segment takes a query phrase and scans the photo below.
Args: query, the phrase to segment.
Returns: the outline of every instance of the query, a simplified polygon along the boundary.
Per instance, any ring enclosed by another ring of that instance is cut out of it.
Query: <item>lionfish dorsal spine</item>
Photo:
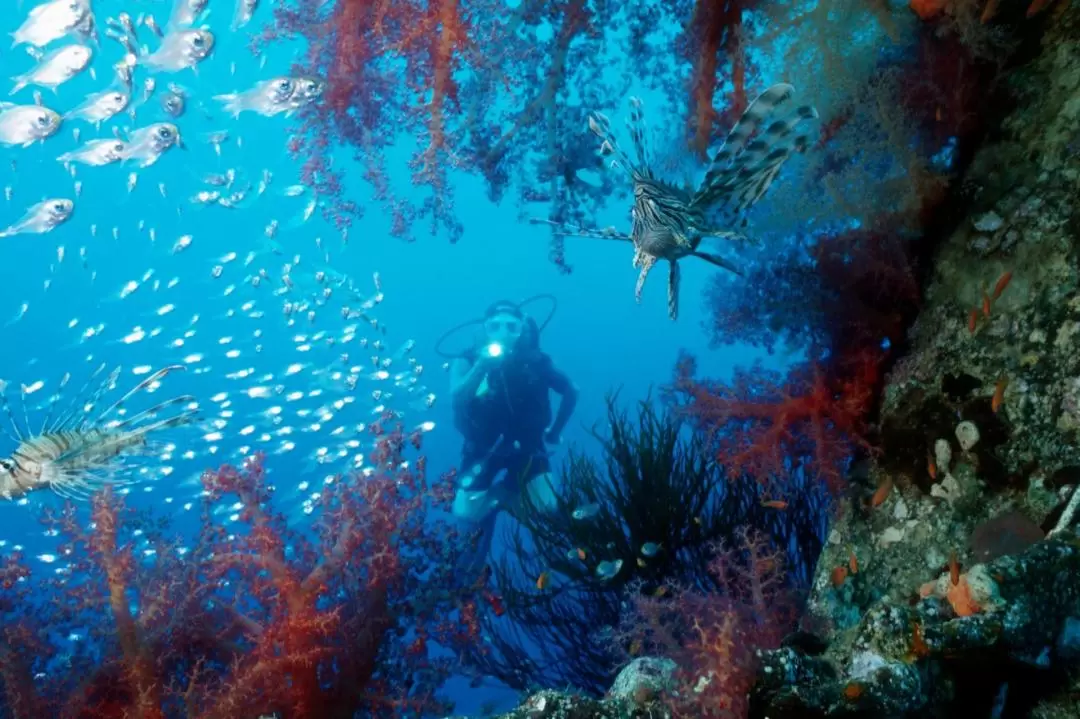
[[[611,130],[610,120],[602,113],[595,111],[588,116],[588,126],[591,132],[601,140],[601,155],[610,155],[614,157],[611,163],[611,167],[618,167],[626,172],[632,181],[639,170],[622,149],[615,138]]]

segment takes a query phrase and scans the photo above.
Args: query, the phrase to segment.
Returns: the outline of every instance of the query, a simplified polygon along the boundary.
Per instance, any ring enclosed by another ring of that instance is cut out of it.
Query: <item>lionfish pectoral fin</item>
[[[700,258],[712,264],[741,276],[745,276],[741,269],[736,265],[717,255],[701,251],[694,251],[693,256]]]
[[[794,90],[790,85],[776,85],[766,91],[755,100],[736,124],[722,147],[715,156],[704,181],[694,200],[696,204],[707,205],[737,197],[739,210],[747,208],[763,196],[782,165],[793,153],[804,151],[810,142],[806,136],[796,136],[795,131],[804,121],[818,118],[817,110],[809,105],[799,106],[790,116],[765,124],[769,117],[790,98]]]
[[[115,425],[114,429],[124,430],[146,419],[154,417],[163,410],[177,404],[196,402],[192,395],[182,395],[162,402],[154,406],[140,412]],[[195,412],[195,410],[185,410],[180,416]]]
[[[195,419],[198,413],[194,410],[190,410],[178,415],[157,421],[148,425],[143,426],[133,431],[142,436],[165,429],[173,428],[183,426],[192,423]]]
[[[98,415],[98,421],[108,416],[118,409],[122,407],[125,402],[138,392],[147,388],[156,383],[164,377],[169,374],[176,371],[184,371],[187,369],[182,365],[171,365],[162,368],[152,374],[141,381],[117,400],[110,406]]]
[[[584,228],[539,218],[530,218],[529,223],[534,224],[542,224],[551,226],[554,234],[563,236],[622,241],[632,241],[630,235],[618,232],[613,228],[598,229],[594,228]]]
[[[56,494],[61,497],[78,501],[86,501],[95,493],[110,483],[111,477],[94,472],[59,469],[49,483],[49,488]]]
[[[668,291],[668,310],[669,318],[674,321],[678,319],[680,282],[681,274],[679,266],[676,261],[670,261],[669,266]]]
[[[648,274],[656,262],[656,258],[651,255],[640,253],[636,256],[636,260],[641,268],[635,288],[635,299],[638,304],[642,299],[643,290]]]
[[[630,132],[640,168],[650,168],[650,149],[648,143],[647,127],[643,110],[643,102],[637,97],[630,98],[631,107],[630,114],[626,121],[627,126]]]
[[[791,84],[779,83],[768,88],[753,100],[733,127],[714,156],[704,184],[712,184],[710,181],[723,166],[745,149],[751,138],[761,125],[776,109],[784,104],[794,94],[794,88]]]

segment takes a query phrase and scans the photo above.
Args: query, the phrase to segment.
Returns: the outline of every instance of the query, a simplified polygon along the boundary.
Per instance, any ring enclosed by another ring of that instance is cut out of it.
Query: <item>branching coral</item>
[[[752,481],[726,479],[723,470],[715,465],[700,437],[683,438],[679,419],[641,403],[636,417],[626,415],[610,397],[608,411],[610,430],[596,436],[603,449],[602,461],[574,453],[560,478],[560,513],[553,515],[527,511],[520,515],[521,524],[507,537],[511,550],[495,565],[494,576],[507,610],[505,618],[487,617],[484,632],[492,641],[474,654],[474,663],[481,671],[522,689],[532,682],[573,685],[598,692],[607,688],[614,674],[614,661],[628,649],[609,636],[619,622],[625,601],[639,594],[661,596],[675,584],[741,596],[742,587],[727,586],[729,576],[715,574],[714,550],[717,543],[738,544],[739,527],[751,527],[785,549],[788,561],[776,575],[790,588],[807,582],[821,545],[828,498],[809,483],[791,491],[789,508],[783,512],[763,504],[760,488]],[[596,574],[600,562],[621,561],[619,572],[608,580]],[[573,519],[573,509],[598,506],[598,513],[585,520]],[[542,590],[535,585],[542,572],[550,579]]]
[[[95,497],[91,528],[83,528],[72,505],[45,520],[62,541],[61,553],[72,565],[62,577],[37,581],[12,562],[8,566],[15,579],[4,587],[4,611],[9,615],[6,651],[0,653],[0,678],[4,698],[42,709],[36,716],[143,717],[185,716],[212,719],[271,714],[349,718],[361,710],[388,717],[447,710],[434,694],[465,644],[477,641],[473,589],[455,578],[452,569],[465,541],[448,523],[430,520],[427,509],[449,502],[450,481],[427,482],[420,459],[414,471],[403,458],[407,438],[397,430],[380,436],[372,476],[337,479],[325,487],[315,540],[291,528],[272,507],[273,493],[258,457],[239,470],[228,467],[205,474],[201,530],[190,547],[166,539],[163,528],[138,516],[112,493]],[[57,666],[58,649],[10,642],[16,626],[47,627],[58,636],[69,635],[65,667]],[[56,603],[12,603],[23,582],[44,591]],[[212,505],[226,498],[234,505],[238,525],[219,524]],[[29,685],[15,683],[51,654],[53,670]],[[440,658],[428,652],[428,641],[443,647]]]
[[[408,236],[415,220],[429,217],[433,231],[445,230],[456,241],[463,229],[453,211],[451,171],[477,172],[486,179],[492,197],[501,197],[510,183],[516,181],[522,202],[546,201],[570,221],[609,193],[609,183],[584,182],[577,174],[601,166],[594,153],[583,153],[578,134],[565,128],[583,128],[586,112],[606,107],[618,93],[604,91],[603,36],[613,9],[581,0],[526,0],[508,13],[506,5],[488,0],[455,0],[387,2],[343,0],[328,4],[314,0],[298,0],[276,8],[276,25],[261,36],[259,43],[301,36],[308,44],[308,56],[298,69],[328,79],[323,105],[307,111],[292,149],[306,157],[305,182],[325,185],[320,194],[341,197],[341,175],[328,160],[338,141],[352,145],[376,200],[388,210],[395,235]],[[411,136],[417,144],[410,165],[413,183],[430,191],[419,205],[404,199],[404,192],[393,186],[384,162],[392,145]],[[360,208],[344,202],[332,214],[343,228]]]
[[[758,664],[757,650],[777,648],[785,634],[794,627],[798,603],[785,579],[783,557],[764,535],[740,530],[731,545],[717,545],[707,571],[717,585],[717,591],[706,593],[692,586],[670,585],[668,592],[659,595],[637,594],[631,601],[621,624],[616,643],[632,655],[643,653],[673,658],[680,667],[678,690],[663,698],[676,717],[712,717],[737,718],[749,715],[748,696],[755,681]]]
[[[843,487],[846,469],[855,448],[871,449],[865,438],[867,415],[873,405],[877,380],[877,366],[875,361],[865,361],[843,380],[835,381],[818,365],[795,370],[786,379],[759,366],[749,370],[737,369],[731,382],[695,379],[696,362],[685,355],[679,362],[671,391],[682,412],[691,417],[696,427],[707,439],[719,463],[733,476],[750,475],[776,495],[782,495],[800,470],[818,479],[835,493]]]

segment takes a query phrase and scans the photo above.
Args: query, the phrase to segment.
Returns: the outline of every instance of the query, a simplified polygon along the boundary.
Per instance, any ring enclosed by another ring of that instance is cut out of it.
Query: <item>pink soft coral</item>
[[[672,658],[678,665],[678,691],[663,699],[675,717],[700,719],[704,717],[734,719],[748,716],[748,698],[757,670],[757,650],[776,647],[793,626],[799,602],[786,585],[782,556],[764,535],[743,530],[734,546],[718,545],[708,570],[719,586],[715,592],[705,593],[673,584],[664,586],[664,590],[635,596],[615,638],[618,647],[632,655],[642,653],[657,654]]]

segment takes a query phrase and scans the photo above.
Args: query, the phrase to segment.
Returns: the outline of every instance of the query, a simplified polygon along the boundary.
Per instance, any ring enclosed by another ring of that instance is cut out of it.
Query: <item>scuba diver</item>
[[[552,296],[542,295],[519,303],[499,301],[489,307],[482,319],[466,322],[445,334],[439,345],[458,330],[479,324],[482,331],[469,348],[451,357],[451,391],[455,425],[464,439],[458,489],[453,505],[453,514],[468,521],[486,525],[489,544],[497,512],[503,508],[512,512],[520,508],[522,498],[527,498],[528,505],[540,511],[554,510],[556,501],[547,446],[560,444],[562,433],[576,406],[577,390],[568,377],[555,366],[551,358],[540,349],[540,333],[554,315],[555,302]],[[538,300],[551,301],[552,309],[541,325],[522,308]],[[550,394],[553,390],[562,397],[553,420]]]

